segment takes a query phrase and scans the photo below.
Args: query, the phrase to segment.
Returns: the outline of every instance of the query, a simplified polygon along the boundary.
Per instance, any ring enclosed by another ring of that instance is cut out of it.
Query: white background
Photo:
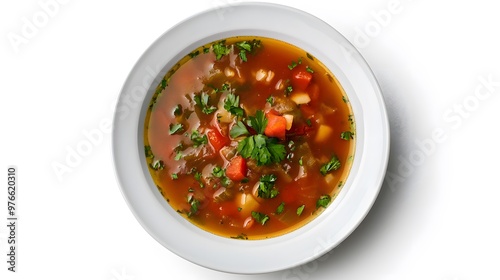
[[[2,219],[0,229],[1,279],[230,279],[437,279],[441,280],[500,279],[500,185],[499,181],[500,137],[498,122],[500,118],[500,18],[496,1],[367,0],[349,1],[306,1],[270,1],[299,8],[324,20],[353,42],[373,69],[385,97],[391,126],[391,154],[387,178],[372,210],[357,230],[339,246],[319,261],[291,270],[256,276],[232,275],[205,269],[178,257],[154,241],[133,217],[121,194],[115,177],[111,153],[110,124],[120,89],[133,65],[152,42],[177,22],[206,9],[229,6],[241,1],[218,0],[192,1],[3,1],[0,5],[0,131],[0,211]],[[18,273],[7,272],[7,177],[7,165],[18,165]],[[102,137],[95,138],[87,154],[68,167],[66,158],[93,133]],[[58,176],[52,166],[63,163],[68,169]],[[42,6],[46,2],[58,3],[47,13]],[[38,23],[27,34],[22,33],[30,23]]]

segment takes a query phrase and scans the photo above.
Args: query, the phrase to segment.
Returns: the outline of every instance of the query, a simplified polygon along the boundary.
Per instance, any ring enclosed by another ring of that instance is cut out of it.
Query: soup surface
[[[323,211],[337,195],[348,175],[354,151],[355,126],[351,108],[343,90],[331,72],[309,53],[285,42],[263,37],[234,37],[201,46],[185,57],[171,69],[157,87],[146,114],[144,135],[145,157],[152,177],[162,195],[178,213],[202,229],[221,236],[243,239],[259,239],[273,237],[289,232],[305,224]]]

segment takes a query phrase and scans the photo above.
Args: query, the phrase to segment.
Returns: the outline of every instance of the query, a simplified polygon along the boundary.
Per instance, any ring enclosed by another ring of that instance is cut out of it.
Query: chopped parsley
[[[224,109],[232,114],[237,116],[239,117],[243,117],[244,111],[243,109],[239,107],[239,96],[234,95],[236,94],[229,93],[224,101]]]
[[[333,155],[329,162],[328,162],[321,166],[320,171],[323,176],[332,171],[339,169],[341,165],[340,161],[336,155]]]
[[[209,96],[207,93],[203,92],[201,94],[197,95],[194,96],[194,99],[197,106],[199,106],[203,113],[208,114],[210,114],[216,111],[218,109],[214,106],[209,106]]]
[[[198,50],[195,51],[189,54],[190,58],[193,58],[199,55],[200,53],[200,51]]]
[[[208,139],[207,135],[203,135],[201,136],[198,131],[193,131],[190,138],[193,143],[194,147],[199,147],[197,146],[208,144]]]
[[[161,160],[155,160],[154,162],[150,164],[151,168],[155,170],[160,170],[164,169],[165,166],[163,161]]]
[[[285,205],[284,201],[283,203],[282,201],[281,204],[277,207],[276,212],[276,214],[280,214],[283,213]]]
[[[176,173],[172,173],[171,176],[172,179],[174,180],[178,179],[178,174]]]
[[[347,140],[354,139],[354,133],[350,131],[345,131],[343,132],[342,132],[340,136],[342,138],[340,139]]]
[[[180,161],[178,160],[182,159],[183,154],[182,153],[180,150],[177,150],[174,158],[175,161]]]
[[[268,174],[264,175],[260,178],[258,192],[258,196],[262,198],[272,198],[276,197],[279,193],[279,192],[274,186],[277,179],[276,175],[272,174]]]
[[[239,55],[242,61],[245,62],[247,61],[247,52],[251,53],[255,51],[255,49],[260,47],[260,40],[253,40],[250,42],[244,41],[235,43],[239,50]]]
[[[314,73],[314,70],[308,66],[306,66],[306,71],[310,73]]]
[[[144,147],[145,151],[145,156],[148,158],[154,158],[154,154],[153,154],[150,146],[148,145],[147,145]]]
[[[220,41],[217,43],[212,45],[212,47],[213,51],[216,56],[216,60],[220,60],[223,56],[228,55],[230,51],[230,49],[229,47],[225,45],[225,40],[221,41]]]
[[[305,205],[301,205],[301,206],[297,208],[296,212],[299,217],[302,213],[305,207]]]
[[[325,208],[327,207],[331,200],[331,197],[328,195],[323,195],[317,200],[316,204],[316,208],[322,207]]]
[[[224,176],[225,174],[225,170],[218,166],[215,166],[212,171],[212,175],[217,178],[220,178]]]
[[[274,101],[274,97],[271,95],[266,99],[267,100],[265,101],[271,105],[273,105]]]
[[[180,132],[184,129],[183,124],[178,123],[176,124],[170,124],[169,127],[169,131],[170,135],[177,134],[175,133]]]
[[[258,212],[252,211],[251,215],[257,222],[263,225],[269,220],[269,216],[265,214]]]
[[[200,204],[200,201],[196,199],[191,196],[188,202],[190,205],[190,209],[187,215],[190,217],[194,215],[198,212]]]

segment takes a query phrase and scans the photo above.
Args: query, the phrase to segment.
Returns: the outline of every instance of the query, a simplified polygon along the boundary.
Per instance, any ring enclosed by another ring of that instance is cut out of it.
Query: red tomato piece
[[[229,144],[230,142],[229,138],[228,138],[224,136],[216,129],[209,129],[207,133],[208,138],[210,143],[214,149],[217,154],[220,150],[220,149]]]
[[[267,125],[264,131],[264,134],[269,137],[276,137],[282,140],[286,139],[285,138],[286,130],[286,119],[282,116],[277,115],[273,113],[270,112],[266,114],[267,121],[268,119]]]
[[[295,69],[292,73],[292,77],[291,82],[294,89],[294,90],[298,90],[302,91],[306,89],[311,81],[312,77],[312,74],[304,70],[299,69]]]
[[[246,176],[247,171],[247,167],[246,160],[241,156],[235,156],[231,161],[226,169],[226,176],[230,179],[234,181],[239,181],[243,180]]]

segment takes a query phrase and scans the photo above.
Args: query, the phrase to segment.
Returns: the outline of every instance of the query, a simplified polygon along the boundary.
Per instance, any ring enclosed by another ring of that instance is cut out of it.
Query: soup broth
[[[346,180],[354,154],[355,138],[354,117],[347,97],[333,74],[312,55],[301,49],[282,41],[260,37],[233,37],[202,46],[187,55],[169,71],[157,87],[146,114],[144,135],[145,157],[151,175],[163,197],[181,215],[200,228],[221,236],[242,239],[258,239],[274,237],[299,228],[321,213],[337,195]]]

